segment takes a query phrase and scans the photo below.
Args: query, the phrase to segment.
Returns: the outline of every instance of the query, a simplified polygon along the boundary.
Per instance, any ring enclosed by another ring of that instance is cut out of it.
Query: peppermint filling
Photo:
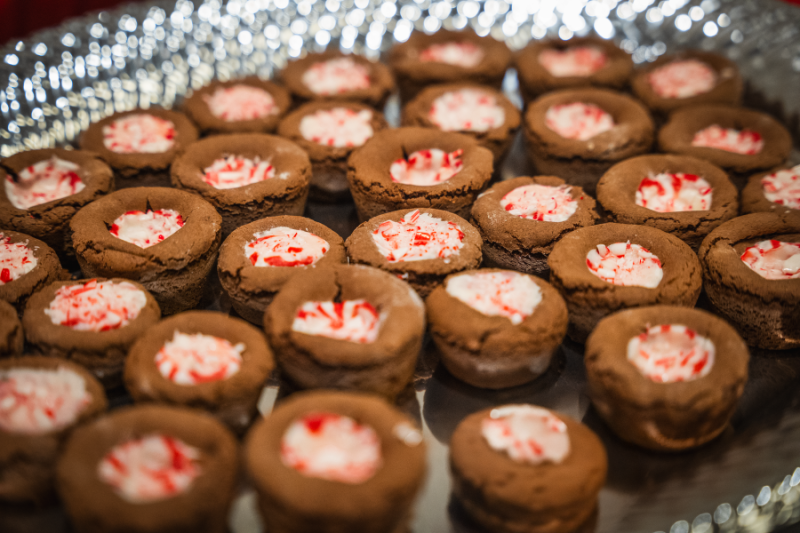
[[[463,152],[462,148],[450,153],[434,148],[413,152],[407,159],[399,159],[393,162],[390,168],[390,177],[393,182],[407,185],[432,186],[447,181],[457,174],[464,167],[461,158]]]
[[[481,47],[469,41],[461,42],[449,42],[434,44],[421,51],[419,56],[420,62],[432,62],[441,63],[466,68],[473,68],[479,65],[483,61],[485,54]]]
[[[358,111],[344,107],[319,110],[302,118],[299,127],[300,132],[304,139],[325,146],[339,148],[346,147],[350,148],[362,146],[366,141],[372,137],[374,132],[371,123],[374,114],[369,110],[362,110]]]
[[[691,145],[697,147],[702,147],[713,148],[733,153],[745,155],[754,155],[760,153],[764,147],[764,143],[760,134],[749,129],[739,130],[729,128],[727,129],[723,128],[718,125],[713,125],[695,133]]]
[[[302,75],[302,83],[317,95],[327,96],[340,94],[358,90],[368,89],[370,85],[370,73],[368,67],[356,62],[352,58],[343,57],[315,63],[308,68]]]
[[[615,125],[613,117],[596,105],[578,102],[551,106],[545,114],[545,122],[548,128],[564,138],[582,141],[586,141],[600,134],[611,130]]]
[[[170,121],[147,114],[133,114],[122,117],[103,127],[103,140],[105,148],[113,152],[122,154],[145,153],[162,153],[174,148],[176,132],[174,124]]]
[[[109,231],[115,237],[144,249],[162,242],[183,227],[184,222],[180,214],[173,210],[166,209],[146,212],[138,211],[129,211],[115,219]]]
[[[378,337],[380,322],[379,314],[375,307],[365,300],[359,299],[339,302],[327,301],[310,301],[303,303],[297,311],[292,326],[292,331],[317,336],[363,344],[374,342]]]
[[[712,199],[712,187],[705,179],[694,174],[678,173],[674,174],[663,173],[647,177],[642,180],[635,194],[636,205],[662,213],[710,210]]]
[[[219,190],[238,188],[271,179],[275,176],[275,168],[267,161],[262,161],[257,157],[251,159],[240,156],[229,156],[224,158],[216,159],[209,167],[205,168],[202,178],[204,182]]]
[[[483,419],[481,423],[481,435],[488,445],[495,451],[506,455],[516,462],[536,465],[548,462],[557,464],[562,462],[570,452],[570,440],[565,423],[548,410],[530,405],[509,405],[491,410],[489,417]]]
[[[708,375],[714,363],[715,347],[711,340],[698,334],[693,330],[683,325],[673,324],[664,324],[648,328],[645,332],[630,339],[627,348],[627,358],[643,376],[657,383],[669,383],[691,381]]]
[[[229,122],[249,121],[261,119],[280,113],[279,109],[270,93],[260,88],[242,84],[226,87],[220,87],[210,95],[204,95],[204,100],[208,106],[210,113],[217,118]]]
[[[330,247],[328,242],[312,233],[288,227],[275,227],[268,230],[253,234],[254,239],[246,243],[244,247],[244,253],[254,267],[289,267],[313,265],[322,258]]]
[[[446,293],[486,316],[499,316],[508,318],[515,325],[520,324],[523,320],[531,315],[542,299],[541,291],[537,284],[527,276],[516,272],[482,272],[471,274],[463,274],[450,278],[446,285]]]
[[[234,375],[240,370],[242,362],[242,354],[246,348],[242,342],[234,345],[226,339],[203,334],[187,334],[175,330],[172,340],[166,342],[155,356],[155,364],[162,376],[179,385],[184,385],[188,386],[224,380]]]
[[[54,156],[49,159],[38,162],[20,171],[15,179],[10,175],[6,176],[5,187],[6,195],[11,204],[18,209],[26,210],[39,205],[71,196],[85,189],[85,185],[78,173],[80,166],[72,162]]]
[[[777,280],[800,279],[800,243],[793,243],[776,240],[764,240],[753,246],[747,247],[740,259],[752,270],[764,278],[770,280]]]
[[[800,209],[800,164],[790,169],[781,170],[777,172],[764,177],[761,180],[762,190],[765,197],[770,202],[792,209]]]
[[[464,234],[455,222],[446,221],[426,213],[421,213],[417,210],[406,214],[400,221],[389,220],[382,223],[373,231],[372,238],[380,254],[390,263],[426,260],[433,259],[441,259],[448,263],[451,256],[457,254],[463,246]]]
[[[653,91],[661,98],[680,99],[691,97],[711,91],[717,83],[717,76],[715,71],[704,62],[694,59],[685,59],[671,62],[652,71],[648,76],[648,80]]]
[[[27,245],[27,243],[11,243],[11,238],[0,232],[0,286],[4,285],[18,279],[33,270],[37,266],[38,261],[33,252]]]
[[[512,215],[531,220],[549,222],[565,222],[577,211],[578,203],[571,195],[571,187],[566,185],[558,186],[549,186],[537,184],[533,184],[515,188],[504,196],[500,202],[502,208]]]
[[[607,62],[607,57],[604,51],[594,46],[575,46],[564,50],[552,49],[546,49],[540,53],[538,59],[540,64],[554,77],[588,77],[603,68]]]
[[[505,112],[502,106],[498,105],[496,97],[491,93],[479,89],[465,88],[445,93],[434,100],[429,111],[429,118],[431,122],[443,131],[460,131],[485,132],[502,126],[505,121]]]
[[[147,302],[145,293],[129,282],[119,282],[91,280],[85,283],[65,286],[58,289],[54,298],[44,312],[55,325],[65,326],[77,331],[100,332],[118,329],[127,325],[138,317]]]
[[[620,242],[609,245],[599,244],[587,254],[586,260],[589,271],[600,279],[614,285],[627,286],[638,286],[648,288],[654,288],[658,286],[663,276],[663,271],[659,258],[643,247],[637,244],[631,244],[629,240],[627,243]]]

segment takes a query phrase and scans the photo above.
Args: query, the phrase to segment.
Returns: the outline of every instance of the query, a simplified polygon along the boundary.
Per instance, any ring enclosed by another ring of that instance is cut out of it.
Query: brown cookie
[[[45,286],[56,281],[69,279],[69,274],[62,266],[56,253],[44,242],[14,231],[0,230],[0,277],[3,281],[0,285],[0,300],[4,300],[16,308],[19,315],[23,314],[27,300],[30,296]],[[22,274],[27,267],[34,259],[36,263],[32,270]],[[5,269],[9,271],[4,274]]]
[[[0,358],[22,355],[24,340],[24,336],[21,323],[19,317],[15,308],[5,301],[0,300]]]
[[[784,167],[756,174],[750,177],[741,193],[741,209],[743,213],[769,212],[782,213],[798,212],[800,208],[800,164],[793,167]]]

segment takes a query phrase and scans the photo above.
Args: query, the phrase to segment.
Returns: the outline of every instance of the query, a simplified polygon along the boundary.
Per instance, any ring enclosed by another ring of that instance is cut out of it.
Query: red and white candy
[[[145,153],[162,153],[174,148],[176,132],[173,122],[147,114],[133,114],[122,117],[103,127],[104,147],[113,152],[122,154]]]
[[[255,239],[246,243],[243,251],[254,267],[288,267],[312,265],[322,258],[330,247],[328,242],[312,233],[288,227],[275,227],[252,235]]]
[[[669,383],[691,381],[706,376],[713,367],[715,355],[715,347],[712,341],[684,325],[676,324],[665,324],[647,328],[645,332],[630,339],[627,346],[627,359],[647,378],[656,383]]]
[[[263,89],[248,85],[239,84],[228,87],[220,87],[212,94],[203,97],[212,115],[227,122],[248,121],[262,119],[280,112],[271,94]]]
[[[790,169],[781,170],[762,178],[761,183],[764,196],[769,201],[782,206],[793,209],[800,209],[800,164]]]
[[[514,325],[519,324],[526,318],[531,315],[542,299],[541,291],[537,284],[527,276],[516,272],[482,272],[470,274],[463,274],[450,278],[446,285],[446,292],[450,295],[479,312],[488,316],[500,316],[508,318]]]
[[[658,286],[663,277],[663,271],[659,258],[643,247],[637,244],[628,243],[619,242],[609,245],[599,244],[593,249],[588,252],[586,260],[589,271],[604,281],[615,285],[626,286],[637,286],[649,288],[654,288]]]
[[[319,110],[302,118],[299,125],[300,132],[304,139],[322,145],[332,147],[359,147],[372,137],[374,132],[371,124],[373,113],[369,110],[362,110],[358,111],[344,107]]]
[[[515,188],[504,196],[500,202],[502,208],[512,215],[531,220],[549,222],[563,222],[567,220],[577,211],[578,203],[570,193],[571,187],[566,185],[558,186],[549,186],[537,184],[533,184]]]
[[[24,169],[18,173],[16,182],[9,174],[5,181],[5,191],[8,199],[15,208],[26,210],[38,205],[68,197],[85,189],[85,185],[78,173],[81,166],[54,156],[49,159],[38,162]]]
[[[464,234],[456,223],[442,220],[427,213],[421,213],[416,210],[407,214],[399,221],[386,221],[380,224],[373,233],[372,238],[379,252],[390,262],[402,262],[435,259],[443,259],[445,263],[449,263],[449,257],[458,253],[463,246]]]
[[[349,417],[331,413],[311,413],[293,421],[286,430],[281,441],[281,459],[283,464],[299,472],[304,476],[349,484],[359,484],[371,479],[382,465],[381,442],[373,428],[365,424],[360,424]]]
[[[505,111],[498,103],[494,95],[484,90],[471,88],[464,88],[445,93],[434,100],[429,111],[429,118],[433,124],[443,131],[460,131],[483,132],[500,127],[505,121]]]
[[[155,356],[155,363],[161,375],[179,385],[195,385],[223,380],[232,376],[240,370],[245,345],[241,343],[234,345],[226,339],[198,333],[190,334],[175,331],[172,340],[166,342]]]
[[[463,168],[461,157],[463,153],[461,149],[448,153],[436,148],[417,151],[408,156],[408,160],[404,159],[399,159],[393,162],[390,168],[390,177],[393,182],[407,185],[428,186],[436,185],[449,180]]]
[[[419,56],[420,62],[432,62],[441,63],[466,68],[474,68],[483,61],[485,54],[481,47],[469,41],[461,42],[449,42],[434,44],[421,51]]]
[[[712,187],[705,179],[694,174],[678,173],[672,174],[663,173],[643,178],[635,194],[635,204],[647,208],[653,211],[665,213],[673,212],[702,211],[710,209],[712,200]]]
[[[113,223],[110,232],[113,236],[144,249],[159,243],[172,235],[184,226],[184,222],[180,214],[174,210],[165,209],[153,211],[149,210],[145,212],[139,211],[129,211],[118,217]]]
[[[68,327],[77,331],[103,332],[123,327],[137,318],[147,302],[145,293],[129,282],[119,282],[91,280],[82,284],[63,286],[57,290],[55,297],[44,311],[54,324]]]
[[[117,495],[130,503],[141,504],[165,500],[185,492],[202,472],[198,462],[201,456],[200,450],[187,444],[180,439],[162,434],[151,434],[140,438],[133,438],[113,447],[98,464],[97,473],[100,480],[112,487]]]
[[[565,423],[548,410],[530,405],[509,405],[493,409],[488,417],[483,419],[481,425],[481,434],[489,446],[495,451],[506,454],[514,461],[536,465],[547,462],[559,464],[570,454],[570,440]]]
[[[603,68],[607,62],[607,57],[604,51],[594,46],[574,46],[564,50],[552,49],[543,50],[539,55],[538,61],[553,77],[588,77]]]
[[[786,242],[775,240],[764,240],[753,246],[748,247],[742,255],[741,260],[756,273],[768,280],[777,280],[800,279],[800,243]]]
[[[547,127],[562,137],[568,139],[586,141],[615,127],[614,118],[595,104],[576,103],[563,104],[551,106],[545,114],[545,120]]]
[[[302,82],[315,94],[324,96],[335,95],[370,88],[370,73],[368,67],[355,61],[349,57],[343,57],[315,63],[308,68],[302,75]]]
[[[24,243],[17,242],[12,244],[11,238],[0,232],[0,287],[17,279],[32,271],[37,266],[38,262],[32,250]]]
[[[237,188],[268,180],[275,176],[275,168],[267,161],[261,161],[257,156],[253,159],[237,156],[229,156],[225,158],[216,159],[209,167],[204,169],[203,181],[218,190],[223,190]]]
[[[661,98],[674,98],[678,99],[691,97],[711,91],[717,83],[717,76],[715,71],[704,62],[694,59],[685,59],[671,62],[652,71],[648,76],[648,80],[654,92]]]
[[[764,141],[759,133],[748,129],[741,130],[731,129],[725,129],[718,125],[713,125],[695,133],[691,145],[697,147],[704,147],[713,148],[733,153],[747,155],[754,155],[760,153],[764,146]]]
[[[292,326],[293,331],[310,335],[320,336],[362,344],[374,342],[378,336],[381,320],[378,312],[372,304],[364,299],[339,302],[327,301],[307,301],[297,311]]]

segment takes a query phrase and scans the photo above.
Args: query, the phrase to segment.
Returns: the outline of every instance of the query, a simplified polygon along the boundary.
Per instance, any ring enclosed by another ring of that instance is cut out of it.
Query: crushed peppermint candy
[[[426,213],[421,213],[417,210],[405,214],[400,221],[389,220],[382,223],[373,231],[372,238],[379,252],[391,263],[436,259],[443,259],[445,263],[449,263],[449,257],[458,253],[463,246],[465,235],[455,222],[446,221]]]
[[[319,110],[302,118],[299,127],[300,132],[304,139],[321,145],[338,148],[343,147],[359,147],[372,137],[374,132],[371,123],[374,114],[369,110],[356,110],[345,107],[335,107],[337,108]]]
[[[242,354],[246,348],[242,342],[234,345],[226,339],[203,334],[188,334],[175,331],[172,340],[166,342],[155,356],[155,363],[161,375],[179,385],[195,385],[224,380],[235,374],[240,370],[242,362]]]
[[[506,454],[514,461],[536,465],[547,462],[558,464],[566,458],[570,451],[570,441],[566,424],[551,412],[546,409],[529,405],[509,405],[493,409],[488,417],[483,419],[481,425],[481,434],[489,446],[495,451]]]
[[[578,201],[573,198],[570,192],[572,188],[566,185],[556,186],[549,186],[537,184],[532,184],[515,188],[504,196],[500,202],[502,208],[512,215],[531,220],[549,222],[563,222],[569,219],[578,209]]]
[[[588,77],[603,68],[607,63],[607,54],[599,48],[594,46],[575,46],[562,50],[550,48],[542,51],[538,58],[539,63],[554,77]]]
[[[218,190],[238,188],[271,179],[275,176],[275,168],[267,161],[261,161],[259,157],[252,159],[241,156],[230,156],[223,158],[217,159],[208,167],[204,169],[203,181]]]
[[[113,236],[142,248],[148,248],[165,240],[183,227],[184,222],[180,214],[173,210],[165,209],[154,211],[150,210],[146,212],[138,211],[129,211],[115,219],[109,231]]]
[[[133,114],[122,117],[103,127],[104,147],[111,151],[122,154],[145,153],[163,153],[173,148],[175,144],[176,129],[172,122],[149,114]]]
[[[434,44],[421,51],[419,56],[420,62],[434,62],[447,64],[464,68],[473,68],[479,65],[484,59],[485,53],[481,47],[470,41],[463,41],[461,42],[449,42]]]
[[[635,194],[635,204],[654,211],[664,213],[694,211],[702,211],[710,209],[712,200],[712,188],[708,181],[701,177],[693,174],[679,173],[671,174],[663,173],[643,178]]]
[[[199,461],[201,457],[201,451],[177,438],[161,434],[151,434],[146,436],[129,440],[115,446],[100,461],[97,469],[100,480],[112,487],[115,493],[123,499],[133,504],[142,504],[165,500],[185,492],[201,472]]]
[[[648,76],[648,80],[654,92],[661,98],[672,98],[679,99],[691,97],[711,91],[717,83],[717,75],[714,69],[705,63],[695,59],[673,61],[652,71]]]
[[[248,121],[261,119],[278,114],[280,110],[271,94],[260,88],[243,84],[239,84],[228,87],[220,87],[213,94],[204,96],[204,100],[213,116],[228,122]]]
[[[354,91],[368,89],[370,85],[370,71],[368,67],[355,61],[349,57],[343,57],[315,63],[302,74],[302,81],[314,94],[326,96],[341,94]]]
[[[4,432],[34,435],[60,430],[74,423],[83,411],[91,402],[91,396],[86,390],[84,378],[75,372],[63,367],[55,369],[23,368],[16,368],[0,371],[0,427]]]
[[[10,175],[6,176],[5,185],[6,196],[13,206],[19,209],[26,210],[38,205],[57,200],[73,195],[85,189],[85,185],[78,173],[80,166],[72,162],[54,156],[49,159],[41,161],[27,167],[18,173],[16,180]]]
[[[119,282],[91,280],[85,283],[63,286],[57,290],[55,297],[44,311],[54,324],[68,327],[77,331],[100,332],[118,329],[125,326],[137,318],[147,302],[145,293],[129,282]]]
[[[748,129],[740,130],[723,128],[718,125],[713,125],[695,133],[691,145],[697,147],[704,147],[713,148],[729,152],[746,155],[754,155],[760,153],[764,146],[764,141],[759,133]]]
[[[764,240],[753,246],[748,247],[742,255],[741,260],[756,273],[769,280],[777,280],[800,279],[800,243],[785,242],[777,240]]]
[[[627,347],[627,359],[647,378],[656,383],[669,383],[691,381],[708,375],[714,363],[715,347],[711,340],[698,334],[693,330],[683,325],[673,324],[664,324],[648,328],[645,332],[629,340]]]
[[[496,97],[488,91],[472,88],[464,88],[445,93],[434,100],[429,111],[429,118],[431,122],[443,131],[456,131],[483,132],[503,126],[505,120],[505,111],[498,103]]]
[[[800,164],[790,169],[784,169],[764,177],[761,179],[761,183],[764,196],[769,201],[782,206],[792,209],[800,209]]]
[[[289,267],[313,265],[331,248],[328,242],[312,233],[288,227],[279,226],[253,234],[254,239],[246,243],[244,247],[244,252],[254,267]]]
[[[479,312],[487,316],[499,316],[508,318],[515,325],[520,324],[523,320],[531,315],[542,299],[541,291],[537,284],[528,276],[516,272],[506,271],[504,272],[481,272],[470,274],[463,274],[450,278],[446,285],[446,292],[450,295]]]
[[[0,287],[19,278],[32,271],[37,266],[38,261],[34,254],[32,249],[28,247],[27,243],[16,242],[12,243],[11,238],[0,232]]]
[[[393,162],[390,168],[390,177],[393,182],[407,185],[428,186],[436,185],[452,178],[463,168],[462,156],[464,151],[460,149],[448,153],[434,147],[433,149],[417,151],[408,156],[408,159],[399,159]]]
[[[332,413],[321,412],[308,414],[293,421],[286,430],[281,441],[281,459],[284,465],[295,470],[304,476],[349,484],[361,484],[372,478],[382,465],[381,442],[373,428],[368,425],[360,423],[349,417]]]
[[[545,115],[545,121],[548,128],[564,138],[585,141],[614,128],[615,124],[613,117],[596,105],[577,102],[550,106]]]
[[[663,276],[663,271],[659,258],[643,247],[637,244],[632,244],[628,241],[615,243],[610,245],[599,244],[587,254],[586,260],[589,271],[602,280],[615,285],[624,286],[638,286],[648,288],[654,288],[658,286]]]
[[[363,344],[374,342],[378,336],[380,325],[380,316],[375,307],[366,300],[358,299],[339,302],[327,301],[309,301],[300,306],[295,316],[292,326],[294,332]]]

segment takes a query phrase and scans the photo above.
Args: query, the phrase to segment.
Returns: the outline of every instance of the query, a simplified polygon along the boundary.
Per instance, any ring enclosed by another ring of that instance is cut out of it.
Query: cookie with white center
[[[97,416],[108,408],[102,385],[82,366],[59,358],[27,356],[22,358],[11,358],[0,360],[0,501],[17,504],[27,502],[42,504],[52,500],[55,494],[54,486],[55,464],[64,441],[73,429]]]
[[[413,375],[425,328],[424,304],[408,284],[381,270],[361,265],[338,265],[299,272],[285,284],[267,309],[264,318],[265,330],[283,375],[300,388],[330,388],[371,392],[393,400],[407,386]]]
[[[56,281],[64,280],[69,278],[69,274],[62,266],[56,253],[47,245],[43,242],[24,234],[6,230],[0,230],[0,299],[9,303],[16,308],[18,313],[22,315],[27,301],[30,296],[45,286]]]
[[[597,186],[597,198],[609,221],[628,224],[651,226],[675,235],[696,250],[706,235],[715,228],[738,214],[738,191],[722,169],[710,163],[693,157],[672,155],[646,155],[629,159],[617,164],[604,174]]]
[[[482,235],[484,265],[504,268],[545,277],[548,271],[547,259],[555,244],[562,236],[578,228],[594,225],[598,218],[595,200],[580,187],[567,185],[562,179],[552,176],[537,176],[533,177],[520,177],[502,181],[492,186],[478,198],[472,208],[472,222]]]
[[[599,438],[589,428],[567,416],[534,405],[520,404],[486,409],[470,415],[457,426],[450,443],[450,467],[453,483],[453,495],[472,519],[488,531],[503,533],[571,533],[589,519],[596,509],[598,493],[605,483],[608,465],[606,452]]]
[[[187,146],[198,139],[198,131],[194,124],[184,114],[174,111],[155,108],[139,109],[116,113],[90,125],[80,138],[80,149],[92,151],[109,164],[114,171],[116,188],[151,186],[170,186],[169,168],[176,156]]]
[[[228,531],[227,523],[230,506],[235,494],[238,465],[237,442],[229,430],[212,416],[197,410],[154,405],[121,408],[77,429],[72,433],[57,464],[57,488],[73,527],[77,532],[102,531],[109,533],[224,533]]]
[[[741,194],[741,208],[743,213],[772,212],[780,213],[789,212],[800,212],[800,165],[790,166],[756,174],[750,177]]]
[[[695,105],[722,104],[739,105],[742,99],[743,82],[736,63],[718,53],[696,50],[686,50],[675,54],[665,55],[638,68],[631,79],[631,87],[634,93],[655,115],[666,116],[679,108]]]
[[[80,208],[114,190],[115,181],[112,169],[95,154],[78,150],[42,149],[21,152],[3,160],[0,169],[0,228],[17,231],[31,236],[42,241],[59,253],[69,249],[68,226],[70,220]]]
[[[783,125],[768,114],[744,108],[725,105],[710,104],[682,108],[671,114],[669,120],[658,132],[658,149],[663,152],[691,156],[706,160],[728,171],[735,183],[743,183],[745,178],[752,173],[773,168],[785,164],[789,156],[792,144],[791,135]]]
[[[305,209],[311,175],[311,164],[307,155],[301,147],[290,141],[277,136],[261,134],[233,134],[208,137],[190,145],[176,159],[171,168],[172,184],[177,188],[196,194],[211,204],[222,217],[222,234],[227,235],[236,228],[267,216],[290,215],[301,215]]]
[[[505,73],[511,64],[512,56],[511,52],[505,43],[490,36],[479,36],[471,29],[456,31],[442,29],[431,34],[416,30],[405,42],[397,43],[389,50],[388,62],[398,81],[401,102],[409,102],[414,98],[427,86],[445,83],[470,82],[493,87],[500,91]]]
[[[629,54],[617,46],[614,42],[594,37],[583,37],[564,41],[559,39],[533,40],[523,49],[516,54],[514,63],[517,70],[521,94],[526,103],[545,93],[557,90],[581,87],[598,87],[616,90],[623,90],[627,88],[633,68],[633,62]]]
[[[653,306],[621,311],[601,320],[587,341],[585,359],[590,397],[599,414],[617,435],[625,441],[647,448],[662,451],[678,451],[699,446],[717,437],[728,425],[747,382],[749,353],[746,345],[733,327],[719,317],[702,310],[670,306]]]
[[[368,533],[397,533],[408,531],[408,520],[411,508],[425,480],[426,467],[425,446],[421,433],[410,418],[379,398],[365,394],[319,391],[296,394],[278,405],[270,415],[257,423],[248,434],[244,446],[244,466],[258,493],[258,508],[268,530],[289,533],[335,533],[345,531]]]
[[[612,166],[618,162],[650,151],[654,138],[654,123],[646,108],[630,96],[604,89],[587,88],[562,90],[546,94],[530,103],[524,117],[524,130],[529,156],[538,173],[562,177],[569,185],[578,185],[593,195],[598,179]]]
[[[132,344],[159,321],[161,314],[158,304],[152,295],[140,284],[122,279],[94,279],[52,283],[33,295],[29,300],[22,319],[26,339],[36,352],[49,356],[69,359],[86,367],[92,372],[109,388],[119,385],[126,355]]]
[[[143,187],[132,190],[113,193],[83,208],[72,220],[70,226],[72,241],[78,261],[86,277],[122,277],[140,282],[157,300],[165,316],[196,307],[202,296],[214,265],[221,240],[222,218],[210,204],[197,195],[185,191],[155,187]]]
[[[204,135],[239,133],[274,133],[281,118],[291,106],[291,97],[287,89],[273,82],[251,76],[243,78],[225,81],[215,80],[203,87],[194,91],[191,96],[184,101],[182,109],[192,120]]]
[[[353,101],[365,104],[379,110],[383,109],[387,99],[395,86],[395,80],[389,68],[385,65],[356,54],[343,54],[337,51],[327,51],[322,53],[311,53],[302,58],[289,62],[279,75],[282,82],[289,91],[297,104],[320,100]]]
[[[700,247],[699,256],[703,266],[705,291],[718,313],[732,323],[750,346],[767,349],[780,350],[800,347],[800,214],[796,212],[781,213],[755,213],[736,218],[725,223],[708,235]]]
[[[264,311],[284,284],[296,274],[310,269],[344,263],[346,258],[343,239],[329,228],[308,218],[289,216],[265,218],[237,229],[224,241],[220,249],[217,271],[223,289],[230,299],[234,310],[245,319],[254,324],[263,325]]]
[[[126,359],[124,376],[126,388],[136,402],[155,402],[201,409],[212,414],[238,433],[242,433],[250,424],[257,411],[257,404],[264,385],[274,367],[274,359],[261,331],[241,320],[211,311],[190,311],[167,318],[153,327],[132,346]]]
[[[517,386],[534,380],[548,369],[551,359],[566,335],[568,320],[566,304],[558,292],[548,283],[536,277],[512,271],[495,269],[482,269],[462,272],[448,276],[442,286],[436,288],[426,300],[426,312],[432,337],[442,357],[442,363],[455,376],[465,382],[480,388],[497,389]]]
[[[508,98],[495,88],[468,82],[462,82],[427,87],[402,109],[402,125],[407,126],[417,126],[438,129],[442,131],[463,133],[476,139],[480,145],[492,151],[495,168],[500,168],[515,138],[520,125],[520,112]]]
[[[357,227],[344,243],[350,263],[364,264],[381,269],[409,283],[423,299],[436,287],[441,285],[446,276],[460,271],[477,268],[482,261],[480,233],[464,219],[452,213],[435,209],[407,209],[389,213],[375,217]]]
[[[0,357],[18,356],[22,354],[24,341],[24,336],[21,323],[19,317],[15,308],[5,301],[0,300]]]
[[[301,106],[283,119],[278,128],[278,133],[296,143],[307,152],[312,164],[311,193],[313,199],[325,202],[334,202],[349,198],[349,187],[346,176],[348,167],[347,160],[351,153],[370,139],[375,133],[389,127],[383,115],[368,105],[355,102],[321,101],[312,101]]]
[[[360,221],[365,221],[382,214],[402,209],[417,208],[429,208],[449,211],[468,219],[470,207],[480,192],[488,186],[493,174],[493,156],[489,150],[481,146],[472,138],[463,134],[416,127],[405,127],[396,129],[388,129],[378,133],[350,156],[347,177]]]
[[[568,334],[576,342],[584,342],[589,334],[603,317],[621,309],[659,304],[693,307],[699,297],[703,279],[701,265],[696,255],[688,245],[675,236],[652,227],[607,223],[575,230],[558,241],[549,257],[550,281],[566,300],[570,319]]]

